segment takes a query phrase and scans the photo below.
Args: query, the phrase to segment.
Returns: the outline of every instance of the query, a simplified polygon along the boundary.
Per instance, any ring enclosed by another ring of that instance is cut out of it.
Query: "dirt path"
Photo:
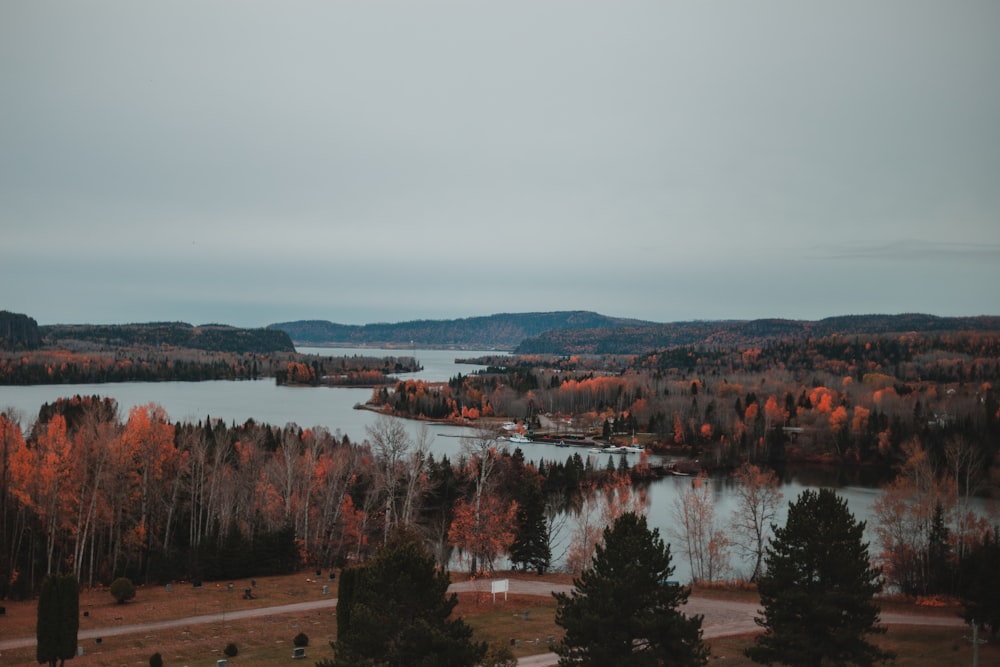
[[[276,606],[230,611],[158,621],[84,630],[78,632],[78,639],[90,639],[131,634],[211,623],[282,614],[293,613],[336,606],[337,598],[325,598],[317,600]],[[31,646],[35,646],[36,638],[32,636],[0,641],[0,651]]]
[[[130,634],[224,621],[300,612],[336,606],[337,598],[324,598],[306,602],[193,616],[183,618],[80,631],[78,639],[89,639]],[[753,620],[758,610],[758,604],[708,598],[692,597],[682,611],[688,614],[702,614],[705,639],[756,632],[758,628]],[[883,613],[880,621],[885,624],[948,626],[961,626],[965,623],[959,617],[895,613]],[[573,586],[531,580],[509,579],[509,593],[548,596],[554,591],[569,592]],[[449,590],[455,592],[477,592],[489,594],[491,587],[490,579],[452,584]],[[558,659],[553,653],[522,658],[518,664],[522,667],[543,667],[556,664]],[[35,636],[0,640],[0,651],[35,645]]]

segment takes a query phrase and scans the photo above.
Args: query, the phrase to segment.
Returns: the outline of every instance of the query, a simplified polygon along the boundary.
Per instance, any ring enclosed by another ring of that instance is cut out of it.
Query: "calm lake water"
[[[251,418],[258,422],[282,426],[291,422],[303,427],[321,426],[348,436],[355,443],[366,438],[366,427],[373,425],[378,416],[370,411],[353,409],[355,405],[367,401],[372,393],[370,389],[278,386],[272,380],[232,381],[42,385],[22,387],[0,386],[0,409],[13,408],[20,413],[25,427],[34,420],[42,404],[78,394],[108,396],[116,398],[124,420],[133,406],[158,403],[174,421],[199,421],[209,417],[239,424]],[[334,356],[415,356],[425,368],[421,372],[400,376],[438,382],[477,370],[481,366],[459,365],[453,361],[458,357],[467,358],[496,353],[490,351],[409,350],[301,348],[300,352]],[[840,477],[835,471],[801,469],[786,474],[782,488],[786,504],[807,488],[834,487],[846,498],[856,518],[868,520],[879,490],[861,482]],[[648,515],[650,526],[658,528],[665,541],[672,542],[676,500],[691,483],[690,477],[670,477],[651,483],[648,495],[650,501]],[[449,455],[454,461],[461,452],[462,436],[474,435],[472,429],[438,424],[426,424],[435,456]],[[595,465],[606,466],[609,455],[591,455],[584,450],[540,444],[522,446],[526,460],[563,461],[577,451],[584,457],[593,456]],[[709,481],[716,501],[716,520],[720,527],[726,526],[737,504],[731,479],[719,478]],[[690,579],[689,567],[675,552],[676,578],[684,582]],[[412,435],[416,436],[423,426],[420,422],[402,420]],[[568,541],[563,537],[563,545],[554,545],[554,555],[558,557]],[[784,509],[776,520],[781,525],[785,521]]]
[[[174,421],[201,421],[208,417],[239,425],[252,417],[256,422],[282,426],[291,422],[305,428],[320,426],[347,436],[356,443],[366,438],[366,427],[375,424],[378,415],[366,410],[356,410],[353,406],[368,401],[373,391],[367,388],[299,387],[278,386],[272,378],[253,381],[231,381],[82,384],[60,385],[0,386],[0,410],[11,407],[19,411],[26,426],[37,417],[38,409],[45,403],[76,395],[95,395],[112,397],[117,401],[124,420],[133,406],[158,403]],[[443,381],[460,374],[468,374],[483,367],[454,363],[457,357],[469,358],[492,353],[483,351],[417,350],[394,350],[347,348],[299,348],[299,352],[329,356],[415,356],[425,369],[399,377]],[[435,436],[432,448],[435,453],[455,455],[460,449],[460,436],[471,434],[471,429],[428,423],[429,432]],[[421,423],[403,420],[414,436],[420,431]]]

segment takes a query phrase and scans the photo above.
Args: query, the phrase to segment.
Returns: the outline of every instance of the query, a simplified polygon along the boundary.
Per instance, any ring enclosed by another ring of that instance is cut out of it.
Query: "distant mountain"
[[[221,352],[252,353],[293,352],[295,348],[287,334],[282,331],[262,328],[247,329],[215,324],[194,326],[181,322],[159,322],[151,323],[115,325],[50,325],[39,327],[44,343],[48,345],[73,349],[92,347],[114,348],[136,346],[168,346]]]
[[[0,311],[0,349],[16,350],[23,349],[35,349],[41,345],[41,337],[37,323],[32,317],[22,314],[5,311]]]
[[[505,314],[447,320],[421,320],[389,324],[344,325],[320,320],[297,321],[272,324],[267,328],[286,332],[297,345],[396,347],[414,346],[426,348],[483,349],[512,350],[525,339],[538,336],[544,332],[583,329],[597,331],[652,324],[638,320],[609,317],[586,311],[560,311],[539,313]]]
[[[679,346],[731,347],[759,345],[766,342],[790,338],[811,337],[817,338],[833,335],[887,334],[913,332],[927,333],[955,331],[1000,331],[1000,316],[954,317],[940,317],[922,314],[878,315],[837,316],[815,321],[772,319],[749,320],[695,321],[595,329],[549,330],[522,342],[514,351],[519,354],[638,354]]]

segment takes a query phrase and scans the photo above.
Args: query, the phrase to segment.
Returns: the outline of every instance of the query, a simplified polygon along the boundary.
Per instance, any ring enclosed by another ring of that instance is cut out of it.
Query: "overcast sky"
[[[5,0],[0,8],[0,307],[48,323],[180,321],[257,326],[299,318],[355,323],[577,309],[657,321],[775,317],[810,319],[854,313],[1000,314],[1000,1],[676,2],[510,1],[398,2],[63,2]]]

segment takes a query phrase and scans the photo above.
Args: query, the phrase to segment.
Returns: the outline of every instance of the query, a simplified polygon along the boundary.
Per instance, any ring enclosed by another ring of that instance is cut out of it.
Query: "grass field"
[[[229,620],[162,631],[105,637],[99,645],[94,639],[80,640],[85,652],[70,663],[77,666],[146,667],[153,652],[160,652],[167,667],[213,667],[230,641],[236,644],[240,653],[229,661],[230,667],[262,667],[285,663],[310,665],[320,658],[333,656],[328,642],[335,637],[336,621],[335,607],[308,612],[267,616],[245,620]],[[81,593],[81,629],[100,628],[237,610],[250,607],[264,607],[323,598],[322,586],[329,586],[329,595],[336,595],[336,582],[311,573],[258,579],[253,600],[242,600],[242,591],[250,582],[214,583],[195,589],[189,584],[174,584],[170,593],[163,587],[139,587],[135,600],[118,606],[106,590]],[[561,631],[554,621],[555,602],[551,597],[512,595],[505,601],[498,597],[495,604],[489,594],[460,594],[457,610],[474,629],[477,640],[515,645],[514,652],[517,658],[547,651],[548,637],[561,638]],[[897,667],[958,667],[972,664],[972,651],[967,628],[893,626],[880,643],[898,653]],[[0,640],[34,636],[36,603],[32,602],[6,602],[6,615],[0,618]],[[752,635],[710,640],[713,652],[709,665],[743,666],[752,664],[742,653],[752,641]],[[33,647],[3,651],[0,665],[36,665]],[[306,661],[291,661],[294,636],[302,631],[310,638]],[[995,642],[980,646],[980,665],[1000,665],[1000,645]],[[706,593],[744,599],[749,593]],[[901,610],[903,603],[893,603],[894,610]]]

